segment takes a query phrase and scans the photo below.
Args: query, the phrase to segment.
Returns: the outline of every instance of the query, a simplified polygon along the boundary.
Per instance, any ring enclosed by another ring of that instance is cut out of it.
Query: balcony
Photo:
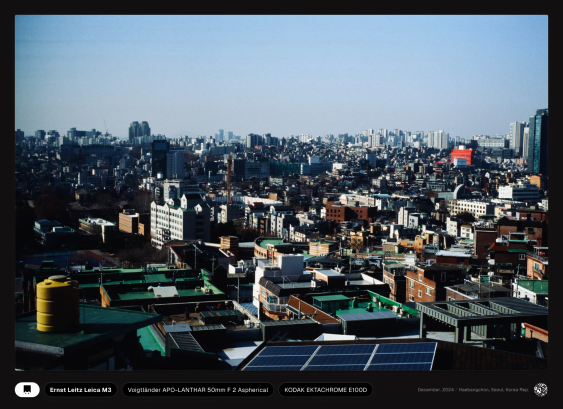
[[[262,301],[262,305],[270,312],[285,314],[287,311],[287,303],[288,297],[283,297],[285,298],[280,298],[280,302],[286,302],[284,303],[277,304],[264,301]]]
[[[542,262],[548,262],[548,256],[544,255],[540,255],[537,253],[531,251],[527,251],[526,254],[528,256]]]

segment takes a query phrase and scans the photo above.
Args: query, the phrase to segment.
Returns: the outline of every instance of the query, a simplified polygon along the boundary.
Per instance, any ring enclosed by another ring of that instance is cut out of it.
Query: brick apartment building
[[[478,260],[485,260],[489,254],[489,249],[492,244],[496,242],[497,236],[497,230],[493,229],[483,228],[476,228],[474,234],[474,253],[477,257]]]
[[[326,216],[325,216],[327,220],[333,220],[339,222],[349,221],[353,219],[361,219],[368,220],[369,223],[371,223],[376,219],[377,213],[377,207],[361,206],[349,206],[331,205],[327,205],[326,208]]]
[[[141,232],[142,230],[144,234],[144,228],[140,230],[140,225],[147,225],[150,221],[150,214],[146,213],[136,213],[134,209],[124,209],[119,215],[118,224],[118,228],[120,232],[130,233],[137,234],[142,234]]]
[[[430,266],[420,267],[410,267],[406,271],[406,302],[421,302],[446,301],[446,287],[462,283],[466,276],[465,269],[460,267],[436,263]]]
[[[389,297],[390,299],[400,303],[405,303],[406,295],[406,279],[405,275],[407,270],[405,265],[400,263],[394,262],[384,262],[383,265],[383,281],[390,286],[390,293]]]
[[[530,221],[527,219],[511,220],[505,217],[498,220],[496,228],[497,232],[497,237],[501,237],[503,235],[508,235],[512,232],[524,232],[528,240],[536,240],[538,246],[548,246],[548,224],[547,220],[541,220],[535,219],[543,216],[539,211],[533,221],[531,218],[534,216],[530,216]]]

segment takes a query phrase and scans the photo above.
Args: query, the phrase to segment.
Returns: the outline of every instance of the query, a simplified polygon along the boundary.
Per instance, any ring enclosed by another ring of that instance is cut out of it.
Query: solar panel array
[[[245,366],[242,370],[266,370],[270,371],[285,370],[305,371],[316,370],[328,371],[349,370],[363,371],[368,370],[416,370],[427,371],[431,370],[437,346],[437,342],[423,342],[419,343],[377,344],[355,344],[292,346],[267,346]]]

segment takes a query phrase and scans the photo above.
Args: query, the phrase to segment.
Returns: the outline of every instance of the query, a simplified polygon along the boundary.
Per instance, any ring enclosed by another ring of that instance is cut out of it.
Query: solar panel
[[[304,370],[319,370],[326,371],[349,370],[372,370],[385,371],[389,370],[426,371],[431,370],[436,349],[437,343],[426,342],[419,343],[390,344],[354,344],[291,346],[268,346],[255,356],[243,370],[269,370],[273,371]]]
[[[291,365],[298,365],[302,366],[309,360],[310,356],[304,355],[299,356],[289,355],[282,356],[264,356],[266,357],[259,356],[255,357],[251,362],[252,366],[268,366]]]
[[[283,366],[247,366],[242,370],[250,370],[254,371],[258,370],[277,371],[300,371],[302,367],[301,365],[296,366],[292,366],[287,365]]]
[[[368,362],[371,355],[369,354],[363,354],[359,355],[317,355],[311,359],[310,365],[359,365],[363,364],[365,366]]]
[[[430,371],[432,363],[420,363],[418,364],[392,364],[374,365],[370,365],[365,369],[369,371],[375,370],[377,371],[400,370],[406,370],[415,371],[413,370],[422,371]]]
[[[371,364],[381,364],[392,363],[396,364],[411,363],[431,363],[433,359],[434,353],[419,353],[385,354],[380,354],[376,352],[376,353],[372,360]]]
[[[278,346],[274,347],[272,346],[270,347],[266,347],[260,352],[259,356],[274,356],[297,355],[304,355],[311,356],[319,346]]]
[[[436,347],[436,343],[406,343],[402,344],[380,344],[377,350],[377,354],[392,353],[411,353],[430,352],[434,353]]]
[[[322,371],[341,371],[346,370],[363,371],[365,367],[365,365],[308,365],[302,370],[307,371],[313,371],[317,370]]]
[[[322,345],[316,355],[323,355],[346,354],[366,354],[370,355],[376,347],[376,344],[355,344],[351,345]]]

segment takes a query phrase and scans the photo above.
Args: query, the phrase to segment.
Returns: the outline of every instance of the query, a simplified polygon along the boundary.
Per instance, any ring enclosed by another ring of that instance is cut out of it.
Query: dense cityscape
[[[548,109],[537,109],[524,121],[507,124],[506,135],[474,135],[468,139],[441,131],[408,131],[397,129],[368,129],[358,134],[273,136],[250,133],[242,136],[220,129],[215,135],[171,138],[153,132],[147,121],[132,121],[123,138],[111,135],[107,130],[15,130],[15,203],[16,289],[15,363],[18,370],[165,370],[282,371],[321,370],[351,371],[546,370],[548,357]]]
[[[549,251],[556,243],[556,197],[549,198],[549,167],[557,150],[549,131],[549,16],[545,14],[416,15],[252,14],[99,15],[19,14],[14,15],[14,122],[12,209],[13,277],[6,288],[14,290],[14,343],[4,369],[10,377],[16,407],[62,404],[227,406],[374,405],[393,407],[434,402],[535,405],[558,393],[550,378],[558,371],[555,314],[549,314]]]

